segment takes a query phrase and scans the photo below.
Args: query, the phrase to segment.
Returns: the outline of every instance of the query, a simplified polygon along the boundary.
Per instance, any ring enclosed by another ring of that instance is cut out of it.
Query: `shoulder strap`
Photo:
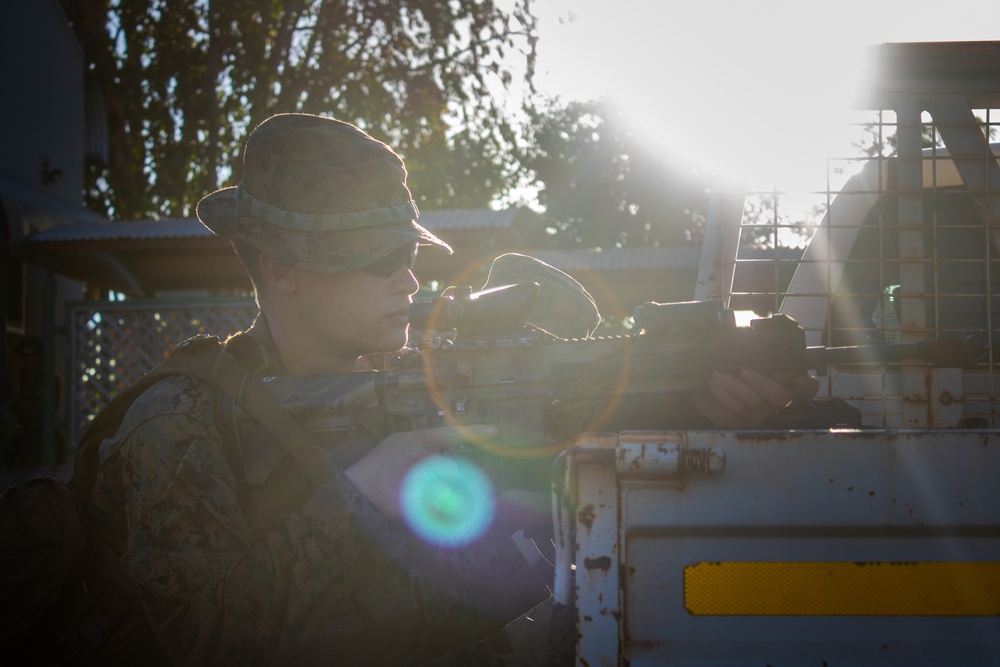
[[[199,335],[181,342],[173,349],[168,357],[115,397],[101,409],[86,429],[77,445],[74,474],[70,484],[80,502],[85,504],[97,479],[100,464],[99,457],[100,444],[118,430],[130,405],[144,392],[157,381],[170,375],[192,375],[203,381],[215,383],[211,371],[216,359],[224,348],[220,339],[214,336]]]
[[[238,404],[277,438],[318,487],[327,482],[331,475],[323,453],[311,436],[257,385],[248,381],[261,357],[259,343],[247,334],[236,334],[224,344],[215,336],[199,335],[182,342],[172,350],[169,356],[104,406],[85,431],[78,444],[73,478],[70,483],[81,503],[85,503],[97,479],[99,468],[99,448],[101,443],[117,431],[130,405],[155,382],[172,375],[189,375],[218,386],[231,395]]]
[[[292,457],[309,476],[314,485],[319,486],[330,480],[331,474],[322,450],[302,427],[257,384],[248,381],[254,370],[245,360],[257,358],[259,344],[252,337],[245,334],[236,334],[227,341],[224,350],[217,358],[214,365],[214,376],[223,389],[232,396],[234,401],[278,439]]]

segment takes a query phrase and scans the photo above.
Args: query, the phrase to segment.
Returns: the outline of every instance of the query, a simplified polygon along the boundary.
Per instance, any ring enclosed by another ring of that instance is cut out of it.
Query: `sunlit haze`
[[[887,42],[1000,40],[1000,3],[996,0],[846,0],[831,2],[762,0],[680,1],[634,0],[537,0],[536,11],[540,20],[538,83],[542,91],[568,99],[589,100],[608,95],[627,109],[651,141],[727,177],[753,182],[783,183],[823,173],[826,155],[842,152],[847,144],[848,111],[862,73],[863,46]]]

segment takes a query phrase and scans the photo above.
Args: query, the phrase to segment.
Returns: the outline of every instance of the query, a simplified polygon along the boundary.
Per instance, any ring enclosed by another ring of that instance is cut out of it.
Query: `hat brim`
[[[234,224],[236,220],[236,207],[237,187],[223,188],[203,197],[195,208],[195,214],[200,222],[208,228],[214,235],[230,238],[236,235],[236,230]],[[415,240],[421,245],[436,245],[447,250],[449,255],[454,252],[449,245],[433,234],[425,227],[421,225],[415,220],[411,220],[412,227],[417,233]]]
[[[253,246],[271,252],[284,261],[318,271],[341,272],[360,269],[402,245],[414,241],[423,246],[435,245],[452,254],[453,250],[447,243],[413,220],[341,231],[319,232],[298,232],[286,230],[254,218],[243,218],[237,225],[237,187],[227,187],[211,193],[199,201],[195,211],[199,221],[217,236],[233,239],[239,238]]]
[[[206,196],[199,201],[196,207],[196,215],[200,222],[216,235],[224,237],[233,237],[233,224],[235,220],[237,205],[237,187],[233,186],[218,190]]]

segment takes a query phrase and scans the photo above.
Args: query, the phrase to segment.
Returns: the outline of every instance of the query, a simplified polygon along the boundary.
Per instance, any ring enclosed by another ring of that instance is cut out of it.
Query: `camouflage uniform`
[[[263,483],[250,484],[227,420],[219,388],[182,376],[161,380],[133,404],[117,434],[101,447],[102,469],[87,509],[97,529],[107,540],[124,545],[121,559],[131,577],[138,582],[142,608],[160,646],[174,664],[326,664],[409,665],[496,633],[512,618],[547,596],[505,534],[497,527],[469,550],[432,552],[415,541],[400,524],[386,521],[341,473],[321,488],[311,490],[307,476],[289,458]],[[264,322],[259,319],[250,332],[272,355],[262,374],[281,374],[280,364]],[[334,444],[337,468],[352,463],[343,456],[361,456],[372,441]],[[465,581],[464,586],[443,590],[442,581]],[[497,614],[476,605],[485,599],[495,606]],[[488,581],[491,574],[503,573],[504,581]]]
[[[376,442],[360,428],[343,441],[326,443],[333,479],[314,489],[304,471],[287,455],[262,477],[249,469],[234,417],[239,411],[219,387],[184,375],[160,380],[131,405],[119,430],[100,449],[101,471],[86,509],[106,542],[121,546],[121,563],[136,584],[146,622],[156,640],[144,660],[161,651],[174,664],[315,664],[412,665],[500,631],[506,623],[543,600],[549,594],[499,525],[468,547],[450,550],[425,546],[398,522],[387,520],[340,472],[362,457]],[[197,214],[212,231],[259,247],[297,265],[328,271],[353,271],[409,242],[447,246],[417,224],[401,161],[393,152],[352,126],[316,117],[295,114],[275,117],[256,129],[247,146],[242,186],[215,192],[200,203]],[[284,369],[263,315],[248,332],[257,341],[263,360],[255,375],[281,375]]]

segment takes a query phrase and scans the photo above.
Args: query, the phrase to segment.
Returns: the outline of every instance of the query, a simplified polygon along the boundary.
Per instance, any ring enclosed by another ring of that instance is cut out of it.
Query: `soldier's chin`
[[[399,333],[391,336],[387,336],[385,340],[385,345],[382,346],[384,352],[396,352],[405,347],[408,341],[408,330],[404,327]]]

